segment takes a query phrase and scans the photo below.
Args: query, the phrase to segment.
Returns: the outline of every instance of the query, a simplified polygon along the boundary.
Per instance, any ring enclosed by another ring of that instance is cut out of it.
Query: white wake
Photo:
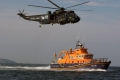
[[[92,71],[90,72],[95,71],[104,71],[104,72],[108,70],[102,69],[77,69],[74,71]]]
[[[0,66],[0,69],[6,70],[4,69],[9,69],[14,70],[12,69],[17,70],[49,70],[50,68],[50,66],[37,67],[33,67],[25,66],[26,67],[18,66],[13,67],[11,66]]]
[[[42,70],[47,71],[45,70],[50,71],[48,70],[53,71],[79,71],[77,72],[86,71],[106,71],[108,70],[98,69],[79,69],[65,70],[61,70],[57,69],[57,70],[50,69],[50,66],[46,66],[34,67],[24,66],[26,67],[18,66],[0,66],[0,70]]]

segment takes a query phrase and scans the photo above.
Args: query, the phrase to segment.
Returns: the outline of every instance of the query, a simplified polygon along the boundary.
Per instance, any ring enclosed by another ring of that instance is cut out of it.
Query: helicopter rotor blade
[[[54,5],[59,8],[62,8],[60,7],[54,3],[50,0],[47,0]]]
[[[77,10],[80,11],[94,11],[92,10]]]
[[[80,4],[78,4],[73,6],[67,7],[65,8],[69,8],[73,7],[84,4],[90,2],[88,1]]]
[[[24,10],[26,9],[23,9],[22,13],[24,13]]]
[[[22,12],[18,9],[18,10],[20,13]]]
[[[72,9],[66,9],[68,10],[72,10],[83,11],[94,11],[92,10],[84,10]]]
[[[22,10],[24,11],[22,11],[18,9],[19,13],[22,14],[24,13],[25,9]]]
[[[59,9],[57,8],[48,7],[40,6],[32,5],[28,5],[28,6],[39,7],[45,8],[54,9]]]

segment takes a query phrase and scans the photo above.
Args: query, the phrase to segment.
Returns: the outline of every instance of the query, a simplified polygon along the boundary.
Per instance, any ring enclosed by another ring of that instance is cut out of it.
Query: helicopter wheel
[[[41,27],[41,26],[42,25],[38,26]]]
[[[60,25],[62,25],[62,22],[60,22]]]

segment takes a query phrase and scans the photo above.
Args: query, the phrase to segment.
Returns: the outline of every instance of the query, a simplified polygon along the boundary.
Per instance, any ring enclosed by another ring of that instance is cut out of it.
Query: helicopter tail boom
[[[19,13],[16,15],[18,15],[24,19],[26,20],[33,21],[37,21],[35,18],[36,14],[35,16],[26,16],[26,12],[25,14],[23,9],[22,13],[19,9]]]
[[[16,14],[23,18],[25,17],[25,15],[21,13]]]

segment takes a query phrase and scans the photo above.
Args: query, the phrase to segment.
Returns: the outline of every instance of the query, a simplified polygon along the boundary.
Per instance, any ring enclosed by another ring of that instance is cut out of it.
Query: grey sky
[[[99,1],[94,0],[90,0],[90,3],[76,7],[74,8],[77,9],[83,9],[81,10],[87,9],[94,10],[91,12],[82,12],[76,11],[76,14],[81,17],[81,21],[79,23],[73,24],[67,24],[62,26],[57,24],[53,25],[44,25],[43,24],[41,28],[38,27],[40,23],[30,21],[30,22],[23,19],[18,16],[17,17],[18,9],[22,9],[25,8],[25,12],[29,14],[26,15],[35,14],[39,14],[46,13],[49,9],[45,9],[29,7],[26,5],[30,4],[44,5],[46,2],[47,6],[53,6],[48,2],[43,0],[43,4],[39,2],[41,2],[41,0],[37,0],[36,2],[32,3],[34,1],[30,0],[31,1],[27,0],[26,1],[22,0],[14,3],[11,3],[15,1],[16,0],[12,0],[10,3],[8,0],[1,0],[0,3],[0,58],[8,59],[21,63],[32,63],[49,64],[54,57],[53,56],[53,55],[55,51],[58,55],[61,50],[69,50],[70,47],[75,48],[76,41],[78,38],[82,41],[80,42],[85,42],[85,47],[87,47],[89,52],[94,54],[94,58],[108,58],[112,61],[111,66],[120,66],[119,59],[120,61],[120,4],[119,6],[120,2],[119,0],[114,1],[110,0],[97,0]],[[55,0],[53,0],[56,4],[64,6],[74,5],[74,4],[83,2],[85,1],[73,0],[65,1],[63,5],[62,3],[64,0],[60,3]],[[29,1],[29,3],[26,2]],[[21,3],[21,5],[18,4]]]

